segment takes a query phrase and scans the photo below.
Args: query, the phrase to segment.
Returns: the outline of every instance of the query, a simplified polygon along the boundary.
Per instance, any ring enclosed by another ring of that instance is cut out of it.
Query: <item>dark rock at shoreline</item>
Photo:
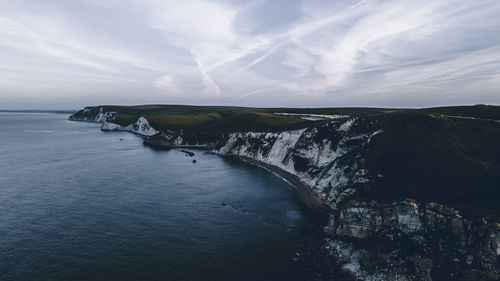
[[[194,153],[186,150],[181,150],[181,152],[187,153],[185,154],[189,156],[192,157],[196,154]]]
[[[157,134],[152,136],[144,137],[143,144],[145,146],[151,147],[151,148],[159,150],[168,150],[172,149],[172,143],[163,137],[159,134]]]

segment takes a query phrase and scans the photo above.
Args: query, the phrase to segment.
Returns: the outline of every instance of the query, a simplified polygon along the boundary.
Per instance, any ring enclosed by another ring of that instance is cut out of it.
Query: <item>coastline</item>
[[[300,180],[297,176],[290,173],[278,167],[264,163],[260,161],[244,156],[235,155],[231,155],[217,154],[224,157],[230,157],[238,159],[251,164],[265,169],[277,175],[294,187],[297,192],[306,205],[323,211],[330,211],[332,208],[330,204],[325,200],[323,199],[314,191],[307,185]]]
[[[316,192],[313,190],[306,184],[301,181],[299,177],[280,168],[254,159],[249,157],[231,154],[229,155],[220,154],[212,151],[213,147],[206,145],[178,145],[167,148],[165,147],[158,147],[148,144],[147,146],[153,149],[158,150],[181,149],[193,149],[216,154],[223,157],[232,157],[257,166],[269,171],[280,177],[295,188],[301,199],[308,206],[323,211],[327,212],[332,210],[332,206]],[[82,122],[99,123],[94,120],[75,119],[70,117],[69,120]],[[145,136],[129,130],[120,130],[120,131],[132,133],[144,138]],[[109,130],[101,130],[104,131],[111,131]]]
[[[245,162],[267,170],[293,186],[295,199],[306,209],[329,218],[322,222],[327,254],[338,259],[340,269],[360,280],[386,279],[429,280],[447,275],[462,274],[479,277],[483,275],[500,276],[498,265],[500,254],[500,224],[486,217],[488,208],[495,210],[495,206],[485,206],[489,199],[480,196],[494,194],[489,188],[494,188],[495,172],[481,172],[473,170],[478,182],[484,184],[477,198],[484,200],[479,207],[476,201],[461,197],[473,191],[466,185],[459,187],[456,197],[449,197],[445,193],[449,185],[455,189],[455,180],[435,183],[431,180],[424,185],[413,177],[420,176],[409,173],[409,177],[403,176],[409,168],[401,162],[391,162],[383,156],[399,153],[405,157],[414,158],[417,150],[399,144],[413,141],[413,132],[420,124],[431,124],[433,128],[422,131],[433,135],[432,141],[456,132],[468,135],[476,130],[484,130],[484,134],[474,140],[486,147],[477,150],[483,152],[497,152],[494,140],[499,132],[478,122],[463,123],[450,118],[467,119],[454,116],[447,118],[436,118],[433,114],[405,112],[395,114],[391,112],[380,116],[350,119],[342,123],[323,124],[303,130],[274,132],[270,133],[245,131],[226,134],[217,133],[180,136],[176,133],[165,131],[156,138],[150,134],[157,131],[142,117],[121,131],[128,131],[144,138],[144,145],[156,150],[191,149]],[[461,163],[460,153],[453,150],[444,155],[451,157],[452,164]],[[440,152],[441,145],[424,142],[422,148]],[[432,176],[440,171],[420,164],[421,170]],[[438,161],[434,156],[424,156],[415,158],[423,163]],[[381,132],[385,132],[383,137],[370,143],[372,137]],[[464,206],[470,207],[470,215],[462,213]],[[308,169],[308,163],[316,163],[317,169]],[[381,240],[377,247],[371,247],[370,242]],[[379,152],[380,156],[372,156],[370,150]],[[474,150],[479,146],[470,144],[467,148]],[[446,167],[446,158],[441,164],[436,167]],[[373,175],[389,180],[374,180]],[[410,123],[409,127],[401,126],[402,122]],[[190,145],[186,143],[202,143],[205,145]],[[492,159],[479,157],[488,163]],[[292,159],[293,166],[289,166],[288,159]],[[393,144],[394,148],[388,149],[387,144]],[[458,198],[466,202],[453,201]]]

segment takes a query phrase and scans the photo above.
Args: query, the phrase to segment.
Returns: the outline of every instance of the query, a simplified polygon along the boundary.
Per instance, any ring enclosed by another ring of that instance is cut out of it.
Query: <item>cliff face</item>
[[[105,112],[102,107],[86,107],[82,110],[81,110],[74,114],[69,117],[69,120],[76,121],[102,122],[103,122],[114,119],[116,115],[116,112]]]
[[[104,121],[101,130],[106,131],[126,131],[134,133],[143,136],[151,136],[155,135],[159,133],[159,131],[155,130],[144,117],[139,117],[137,121],[127,126],[123,127],[117,124],[113,123],[109,121]]]
[[[373,176],[365,168],[363,152],[372,138],[383,131],[364,126],[363,122],[357,122],[354,118],[346,121],[336,122],[301,130],[277,133],[234,133],[224,137],[215,148],[216,152],[223,155],[233,155],[244,156],[282,169],[299,177],[301,181],[311,188],[329,204],[334,210],[340,202],[370,181]]]
[[[464,218],[455,210],[436,203],[419,204],[411,200],[398,200],[384,203],[371,200],[351,200],[345,204],[339,212],[332,214],[328,225],[325,229],[329,235],[328,249],[345,263],[344,268],[363,280],[498,280],[500,276],[499,264],[500,246],[500,224],[487,221],[481,218]]]
[[[185,135],[172,131],[157,132],[143,116],[127,127],[112,123],[115,114],[98,108],[87,108],[69,118],[75,120],[103,122],[102,130],[126,130],[145,136],[144,144],[155,148],[166,149],[174,147],[191,146],[208,148],[219,155],[235,155],[278,168],[295,176],[317,196],[326,205],[330,213],[330,222],[325,228],[327,239],[326,246],[330,253],[338,258],[344,269],[352,273],[354,279],[363,280],[500,280],[500,225],[474,214],[462,215],[456,210],[427,200],[419,201],[386,198],[393,190],[382,191],[379,186],[392,182],[404,184],[405,180],[411,183],[413,178],[398,181],[391,173],[394,168],[392,163],[406,164],[398,160],[398,154],[385,153],[377,156],[377,152],[398,144],[380,141],[404,135],[398,131],[391,129],[387,122],[374,118],[343,119],[305,129],[272,133],[254,132],[244,132],[216,135]],[[423,198],[432,199],[432,192],[417,193],[413,192]],[[377,161],[388,166],[391,170],[378,169]],[[426,122],[418,127],[435,129]],[[431,165],[438,165],[427,160],[432,158],[422,158]],[[404,194],[405,187],[401,186],[399,193]],[[399,157],[407,162],[412,157]],[[379,192],[385,196],[375,196]],[[443,158],[446,163],[450,158]]]
[[[87,107],[82,110],[70,116],[68,120],[76,121],[80,121],[97,122],[102,123],[101,130],[106,131],[125,131],[132,132],[139,135],[146,136],[151,136],[159,133],[159,131],[155,130],[144,117],[139,117],[137,121],[127,126],[123,126],[116,124],[112,122],[118,113],[114,112],[105,112],[103,107]]]
[[[299,177],[301,181],[313,189],[332,209],[330,223],[325,229],[329,238],[328,246],[331,253],[345,263],[344,268],[361,280],[495,280],[500,279],[500,225],[494,222],[488,222],[482,218],[464,218],[455,210],[436,203],[420,203],[410,200],[397,200],[386,203],[379,201],[358,199],[360,194],[372,192],[372,183],[385,176],[381,174],[374,174],[367,165],[365,157],[370,150],[375,148],[370,145],[372,139],[383,132],[383,126],[375,121],[360,119],[348,119],[302,130],[277,133],[234,133],[222,138],[221,142],[214,148],[218,154],[244,156],[280,168]]]

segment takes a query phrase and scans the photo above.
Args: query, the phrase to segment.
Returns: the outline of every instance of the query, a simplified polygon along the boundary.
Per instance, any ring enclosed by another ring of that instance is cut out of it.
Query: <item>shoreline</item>
[[[254,159],[249,157],[231,154],[224,155],[212,151],[213,147],[206,145],[179,145],[167,147],[161,146],[155,146],[150,144],[144,145],[155,150],[187,149],[191,149],[203,151],[206,153],[212,153],[224,157],[230,157],[238,159],[269,171],[280,177],[292,186],[293,186],[299,195],[301,200],[308,206],[323,211],[328,212],[332,210],[332,206],[315,191],[311,189],[308,185],[302,182],[299,177],[280,168]],[[100,123],[93,120],[88,120],[68,119],[71,121],[87,122],[96,123]],[[128,130],[117,130],[124,132],[132,133],[141,137],[144,139],[145,136]],[[111,131],[109,130],[101,130],[104,131]]]
[[[221,154],[216,154],[224,157],[230,157],[244,161],[251,164],[265,169],[277,175],[295,188],[301,198],[307,206],[324,211],[331,211],[332,209],[331,205],[307,185],[300,180],[297,176],[286,171],[280,168],[257,160],[244,156],[237,155],[231,154],[227,155]]]

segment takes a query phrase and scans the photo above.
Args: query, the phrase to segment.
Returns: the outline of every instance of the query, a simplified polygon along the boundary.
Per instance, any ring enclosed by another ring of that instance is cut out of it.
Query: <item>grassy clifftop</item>
[[[184,134],[213,134],[240,131],[273,131],[290,130],[302,128],[314,125],[315,122],[313,122],[289,116],[275,115],[272,110],[255,108],[231,107],[205,106],[154,105],[149,105],[145,106],[134,106],[130,107],[114,106],[104,106],[104,111],[114,111],[118,113],[117,117],[113,122],[123,125],[127,125],[134,122],[140,116],[144,116],[155,129],[160,130],[173,130],[178,131],[183,130]]]
[[[378,116],[396,113],[415,113],[432,114],[438,116],[442,114],[449,115],[500,120],[500,106],[471,106],[445,107],[422,109],[398,109],[376,108],[256,108],[217,106],[156,105],[143,105],[141,106],[103,106],[105,111],[113,111],[118,113],[115,122],[121,125],[127,125],[136,121],[139,116],[144,116],[157,130],[174,130],[178,131],[182,129],[185,134],[206,134],[223,133],[239,131],[277,131],[298,129],[312,126],[320,123],[327,122],[327,120],[313,121],[305,120],[295,116],[277,115],[273,113],[313,114],[346,115],[355,117],[364,116]]]
[[[118,113],[116,118],[113,122],[117,123],[123,126],[130,124],[136,121],[138,117],[143,116],[147,119],[152,126],[158,130],[172,130],[179,131],[182,129],[184,134],[212,134],[242,131],[257,131],[266,132],[301,129],[322,123],[327,122],[327,120],[320,120],[316,121],[306,120],[296,116],[278,115],[273,113],[312,114],[341,115],[358,116],[373,115],[396,111],[399,109],[359,108],[256,108],[221,106],[197,106],[175,105],[152,105],[130,106],[108,106],[103,106],[105,112],[112,111]]]

